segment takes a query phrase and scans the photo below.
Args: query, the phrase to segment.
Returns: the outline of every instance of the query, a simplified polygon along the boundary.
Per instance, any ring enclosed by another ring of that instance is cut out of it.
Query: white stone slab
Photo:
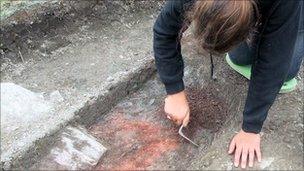
[[[61,135],[59,141],[55,143],[55,146],[51,149],[49,154],[44,157],[39,163],[35,165],[32,169],[41,169],[46,170],[44,169],[59,170],[57,169],[64,170],[80,170],[89,169],[93,167],[97,164],[99,160],[106,151],[106,148],[92,136],[88,134],[84,128],[76,127],[67,127]]]

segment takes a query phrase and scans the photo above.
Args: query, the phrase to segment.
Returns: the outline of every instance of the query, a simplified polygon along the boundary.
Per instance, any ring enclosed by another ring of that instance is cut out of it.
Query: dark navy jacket
[[[247,132],[259,133],[269,110],[275,99],[286,77],[289,69],[300,22],[299,20],[300,14],[300,6],[304,2],[300,0],[258,0],[259,8],[262,18],[255,53],[255,61],[253,64],[253,68],[243,116],[243,122],[242,129]],[[154,25],[154,41],[153,45],[156,65],[160,77],[166,88],[167,94],[173,94],[184,90],[183,75],[183,70],[184,66],[181,51],[181,46],[178,39],[179,34],[183,26],[185,13],[195,0],[169,0],[163,8]]]

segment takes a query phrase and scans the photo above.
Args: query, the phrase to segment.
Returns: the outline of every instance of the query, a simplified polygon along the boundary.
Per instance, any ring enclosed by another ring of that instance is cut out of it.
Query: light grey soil
[[[86,122],[108,110],[116,101],[121,99],[133,89],[137,88],[147,77],[151,73],[135,73],[142,68],[147,69],[152,73],[156,70],[151,66],[153,58],[151,49],[152,43],[152,35],[151,28],[155,19],[154,13],[159,9],[158,3],[143,3],[138,6],[127,5],[122,2],[116,1],[112,3],[102,3],[93,7],[90,11],[74,11],[74,17],[71,13],[64,19],[60,18],[50,19],[48,25],[37,24],[30,27],[24,27],[25,30],[17,32],[12,31],[9,35],[4,35],[6,30],[1,30],[1,38],[17,34],[16,39],[3,39],[1,47],[1,82],[12,82],[37,93],[43,93],[45,99],[49,100],[51,93],[58,92],[64,100],[54,106],[54,110],[45,113],[45,119],[36,121],[31,124],[11,125],[1,125],[7,127],[19,127],[13,131],[1,131],[1,161],[7,163],[13,162],[26,152],[32,153],[34,149],[27,151],[29,147],[36,149],[44,148],[41,144],[35,142],[53,134],[69,122],[77,120],[82,123]],[[115,87],[120,81],[131,82],[121,86]],[[131,74],[139,74],[135,80],[127,80],[133,78]],[[99,101],[98,107],[91,105]],[[117,92],[112,95],[108,92]],[[95,114],[88,113],[94,110]],[[20,27],[24,25],[16,25]]]

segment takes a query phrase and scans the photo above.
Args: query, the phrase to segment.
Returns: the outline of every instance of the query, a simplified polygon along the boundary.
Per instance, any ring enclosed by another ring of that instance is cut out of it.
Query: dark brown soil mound
[[[213,91],[215,91],[212,87],[204,88],[204,89],[192,87],[186,89],[187,94],[189,102],[191,114],[190,112],[190,121],[187,127],[184,132],[185,132],[185,134],[191,137],[196,131],[203,129],[208,129],[214,132],[218,131],[222,126],[224,123],[227,117],[227,105],[220,99],[216,96],[215,96]]]

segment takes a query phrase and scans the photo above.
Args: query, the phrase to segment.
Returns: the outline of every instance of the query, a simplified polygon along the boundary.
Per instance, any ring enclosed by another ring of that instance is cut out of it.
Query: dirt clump
[[[189,137],[193,136],[196,132],[203,129],[207,129],[212,131],[213,132],[217,132],[223,125],[227,117],[227,105],[220,98],[213,94],[215,90],[211,87],[205,88],[203,89],[195,87],[191,87],[186,89],[186,91],[189,103],[191,113],[190,114],[190,121],[188,125],[185,129],[184,131]]]

